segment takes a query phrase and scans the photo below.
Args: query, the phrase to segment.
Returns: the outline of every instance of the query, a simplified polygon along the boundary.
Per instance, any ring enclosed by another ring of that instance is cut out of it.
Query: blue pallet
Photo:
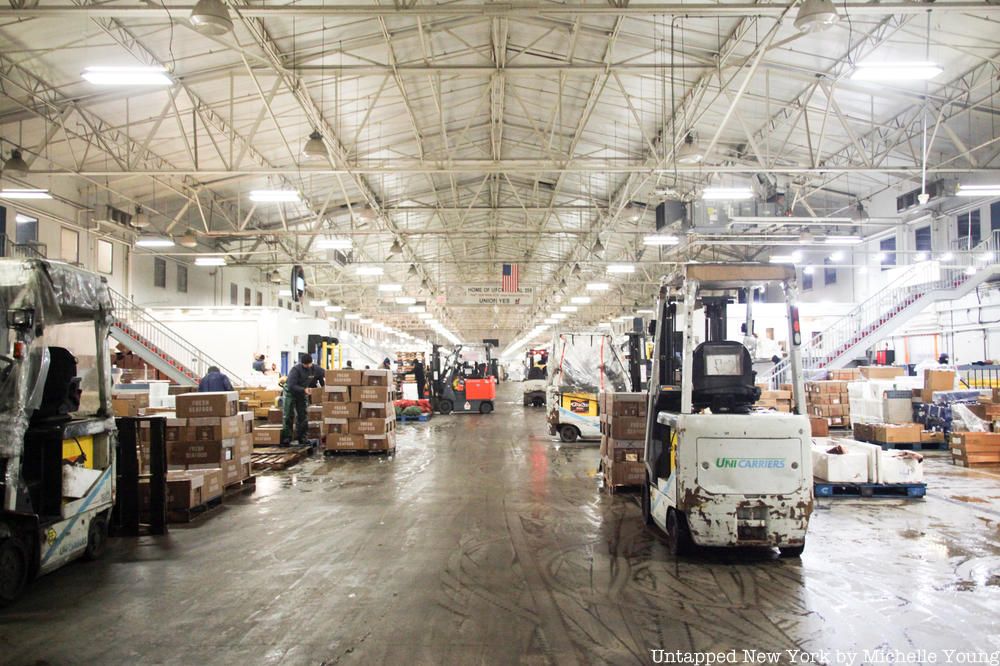
[[[950,447],[944,442],[905,443],[891,443],[877,442],[876,444],[880,445],[883,450],[911,450],[915,451],[932,450],[946,450]]]
[[[396,416],[396,420],[400,422],[425,422],[429,420],[430,416],[429,414],[422,414],[418,416],[406,415],[401,414]]]
[[[814,482],[815,497],[834,498],[910,499],[923,498],[926,494],[926,484],[922,483],[908,484],[839,483],[838,483]]]

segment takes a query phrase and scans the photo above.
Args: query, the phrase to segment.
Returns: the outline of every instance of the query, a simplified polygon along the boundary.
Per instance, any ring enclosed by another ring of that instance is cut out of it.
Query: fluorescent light
[[[374,320],[369,318],[364,318],[360,319],[360,324],[370,325],[374,323]]]
[[[879,263],[882,263],[886,261],[887,257],[887,253],[883,252],[879,252],[876,256],[877,259]]]
[[[553,317],[548,317],[543,320],[543,323],[548,325],[552,325],[558,323],[559,320]]]
[[[556,313],[551,313],[550,318],[558,320],[563,320],[569,317],[568,316],[568,315],[564,313],[560,312]]]
[[[635,272],[635,266],[631,264],[609,264],[606,269],[608,273],[617,274],[630,274]]]
[[[326,305],[323,309],[327,312],[341,312],[343,309],[343,307],[338,305]]]
[[[655,313],[652,309],[638,309],[637,311],[636,309],[636,314],[641,315],[650,315]]]
[[[591,303],[591,297],[587,296],[576,296],[571,298],[571,303],[576,304],[583,304],[583,305]]]
[[[37,219],[20,213],[17,213],[15,216],[16,223],[20,224],[24,223],[37,222]]]
[[[164,67],[133,67],[111,66],[91,66],[86,68],[81,76],[85,80],[96,85],[122,85],[145,86],[169,86],[173,84]]]
[[[279,290],[278,295],[278,296],[285,297],[290,297],[291,295],[291,291],[286,289],[282,290]]]
[[[597,324],[598,329],[599,328],[608,328],[608,329],[612,328],[612,324],[609,322],[601,322]]]
[[[148,247],[152,248],[163,247],[170,247],[174,246],[174,241],[168,237],[160,236],[139,236],[135,242],[136,247]]]
[[[308,302],[310,307],[324,307],[328,305],[328,300],[311,300]]]
[[[996,184],[990,185],[963,185],[959,186],[956,195],[962,197],[987,196],[1000,196],[1000,185]]]
[[[418,313],[418,318],[426,320],[432,319],[433,318],[433,314],[428,312],[420,312],[422,313]]]
[[[561,306],[560,310],[563,312],[573,313],[577,312],[579,308],[574,305],[564,305],[566,306]]]
[[[807,266],[803,268],[803,274],[808,275],[813,275],[815,271],[814,267],[812,266]]]
[[[608,291],[610,288],[610,283],[597,282],[595,283],[587,283],[586,290],[591,291]]]
[[[200,266],[226,266],[226,261],[224,257],[216,257],[197,257],[195,260],[195,265]]]
[[[858,236],[827,236],[824,241],[826,244],[835,245],[853,245],[861,243],[862,239]]]
[[[972,266],[970,266],[965,269],[964,273],[967,275],[974,275],[977,271],[976,267]]]
[[[0,198],[11,199],[50,199],[52,198],[47,189],[15,189],[4,189],[0,190]]]
[[[659,234],[653,234],[644,236],[643,242],[645,245],[656,246],[666,246],[677,245],[679,242],[679,238],[673,235]]]
[[[799,263],[802,259],[802,255],[801,251],[795,251],[787,255],[774,255],[769,259],[770,263]]]
[[[946,252],[940,256],[939,260],[945,262],[950,261],[954,259],[954,254],[951,252]]]
[[[741,200],[753,198],[754,194],[752,188],[748,187],[709,187],[704,189],[702,196],[702,200]]]
[[[407,296],[398,296],[394,299],[397,304],[410,306],[415,304],[417,299],[415,297]]]
[[[829,256],[830,260],[836,262],[842,261],[845,257],[845,253],[842,251],[836,251]]]
[[[729,221],[735,223],[770,224],[807,224],[812,223],[828,225],[848,225],[857,223],[849,217],[843,217],[821,216],[817,217],[801,216],[733,216]]]
[[[268,203],[297,202],[301,200],[298,192],[294,190],[255,190],[250,192],[249,197],[252,202],[259,203]]]
[[[921,80],[928,80],[934,78],[942,72],[942,68],[931,62],[921,61],[917,62],[906,62],[858,63],[851,76],[852,80],[891,82]]]
[[[387,283],[385,284],[378,284],[378,291],[383,292],[402,292],[402,284],[391,284]]]
[[[427,312],[425,306],[419,305],[411,305],[408,308],[408,312],[412,314],[418,314]],[[397,298],[397,303],[399,300]]]
[[[384,271],[383,267],[373,266],[358,266],[355,271],[357,275],[362,276],[379,276],[383,275]]]
[[[335,250],[347,250],[352,248],[353,243],[351,239],[347,238],[324,238],[316,241],[316,246],[318,249]]]
[[[982,253],[976,257],[976,260],[980,262],[987,262],[993,260],[993,253],[988,251]]]
[[[914,260],[917,262],[923,262],[927,260],[928,256],[926,252],[919,252],[914,256]]]

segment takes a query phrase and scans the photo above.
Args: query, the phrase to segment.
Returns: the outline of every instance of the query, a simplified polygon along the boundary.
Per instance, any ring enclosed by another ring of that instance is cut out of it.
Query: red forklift
[[[431,402],[433,410],[441,414],[460,413],[471,413],[490,414],[494,409],[497,379],[495,375],[496,365],[491,357],[491,345],[456,345],[452,352],[442,361],[441,347],[435,344],[432,349],[431,376]]]

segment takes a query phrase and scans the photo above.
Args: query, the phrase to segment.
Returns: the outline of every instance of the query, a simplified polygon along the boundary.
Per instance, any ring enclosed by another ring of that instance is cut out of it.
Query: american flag
[[[519,289],[519,270],[517,264],[502,264],[502,277],[501,292],[517,293]]]

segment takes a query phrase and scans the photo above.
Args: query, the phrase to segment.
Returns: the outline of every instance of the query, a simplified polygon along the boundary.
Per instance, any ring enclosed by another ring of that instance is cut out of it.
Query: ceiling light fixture
[[[5,162],[2,171],[22,176],[26,175],[29,170],[29,166],[23,159],[21,151],[17,149],[11,150],[11,155]]]
[[[803,0],[799,7],[794,23],[795,28],[803,33],[819,32],[827,29],[839,21],[839,15],[832,0]]]
[[[323,309],[327,312],[342,312],[343,307],[338,305],[326,305]]]
[[[402,247],[398,239],[394,239],[394,240],[389,249],[388,254],[390,256],[398,255],[402,253]]]
[[[588,296],[577,296],[571,298],[571,303],[579,305],[583,305],[590,304],[592,299]]]
[[[685,137],[684,142],[677,152],[676,160],[678,164],[687,165],[693,165],[701,163],[705,157],[704,152],[696,142],[693,133],[689,131]]]
[[[221,0],[199,0],[191,12],[189,19],[194,28],[200,33],[211,36],[220,36],[232,31],[234,25],[227,8]]]
[[[380,276],[384,274],[384,270],[382,267],[374,266],[357,266],[355,273],[360,276]]]
[[[931,62],[919,61],[917,62],[906,62],[858,63],[851,76],[852,80],[879,82],[915,81],[932,79],[943,72],[942,68]]]
[[[953,260],[955,255],[951,252],[946,252],[940,256],[939,260],[944,262],[951,261]]]
[[[135,244],[138,247],[156,248],[165,247],[170,247],[174,246],[174,241],[168,237],[151,235],[149,236],[141,236],[136,239]]]
[[[422,305],[410,304],[407,309],[408,313],[417,314],[426,312],[426,307]],[[410,297],[400,297],[396,299],[399,303],[401,298],[412,299],[413,303],[415,303],[417,299]]]
[[[251,201],[257,203],[274,203],[297,202],[301,200],[298,192],[294,190],[252,190],[249,195]]]
[[[407,272],[407,277],[416,277],[418,274],[418,272],[415,265],[414,264],[410,264],[410,265]]]
[[[557,319],[553,317],[548,317],[543,320],[543,323],[547,325],[552,325],[558,323],[559,319]]]
[[[835,245],[853,245],[860,244],[863,240],[858,236],[827,236],[824,240],[824,244]]]
[[[610,284],[601,282],[596,282],[592,283],[587,283],[586,290],[591,291],[608,291],[610,288]]]
[[[0,189],[0,198],[12,200],[43,199],[52,199],[51,194],[45,189]]]
[[[987,196],[1000,196],[1000,184],[984,185],[964,185],[960,185],[955,196],[964,197]]]
[[[773,224],[809,224],[840,225],[851,224],[855,222],[851,217],[847,217],[819,216],[815,217],[803,216],[734,216],[729,218],[731,223]]]
[[[668,246],[677,245],[680,239],[676,236],[665,234],[652,234],[650,235],[646,235],[643,239],[643,244],[650,246]]]
[[[173,80],[169,77],[165,68],[161,67],[97,66],[86,67],[81,76],[85,80],[96,85],[162,86],[168,86],[173,85]]]
[[[318,299],[314,300],[307,301],[310,307],[324,307],[324,308],[328,305],[328,301],[324,299]]]
[[[927,260],[928,256],[926,252],[918,252],[914,257],[914,262],[923,262]]]
[[[567,314],[562,312],[558,312],[556,313],[552,313],[549,318],[558,320],[564,320],[568,318]]]
[[[753,198],[754,193],[751,187],[709,187],[704,189],[702,195],[702,199],[706,201],[717,200],[744,200]]]
[[[397,284],[385,283],[383,284],[379,284],[377,288],[379,292],[402,292],[402,284]]]
[[[349,313],[345,315],[344,314],[344,319],[347,320],[359,320],[361,319],[361,315],[356,313]]]
[[[278,296],[281,297],[290,297],[291,295],[291,291],[287,289],[283,289],[278,291]]]
[[[422,312],[417,314],[419,319],[428,320],[433,318],[433,314],[428,312]]]
[[[281,284],[283,280],[280,272],[278,269],[274,269],[269,275],[269,281],[274,284]]]
[[[601,241],[598,236],[592,248],[593,254],[599,255],[604,252],[605,248]]]
[[[578,312],[579,308],[574,305],[566,305],[560,307],[560,311],[568,313],[574,313]]]
[[[842,261],[845,257],[845,253],[842,251],[836,251],[830,255],[829,259],[834,262],[838,262]]]
[[[151,224],[148,216],[143,209],[141,205],[136,205],[134,214],[131,219],[132,226],[141,229],[148,227]]]
[[[352,248],[353,242],[350,238],[324,238],[316,240],[316,248],[324,250],[347,250]]]
[[[209,256],[207,257],[197,257],[195,260],[195,265],[206,267],[215,267],[228,265],[224,257],[216,256]]]
[[[651,309],[637,309],[636,312],[637,315],[651,315],[655,312]]]
[[[396,303],[402,305],[415,305],[417,298],[410,296],[398,296],[394,299]]]
[[[191,231],[187,231],[177,239],[178,244],[186,248],[195,248],[198,244],[198,237]]]
[[[303,156],[309,160],[320,160],[328,158],[328,152],[321,133],[317,130],[312,130],[306,143],[304,144],[302,152]]]
[[[807,266],[803,268],[803,274],[808,275],[813,275],[815,270],[813,266]]]
[[[606,269],[608,273],[615,274],[630,274],[635,272],[635,266],[631,264],[609,264]]]

